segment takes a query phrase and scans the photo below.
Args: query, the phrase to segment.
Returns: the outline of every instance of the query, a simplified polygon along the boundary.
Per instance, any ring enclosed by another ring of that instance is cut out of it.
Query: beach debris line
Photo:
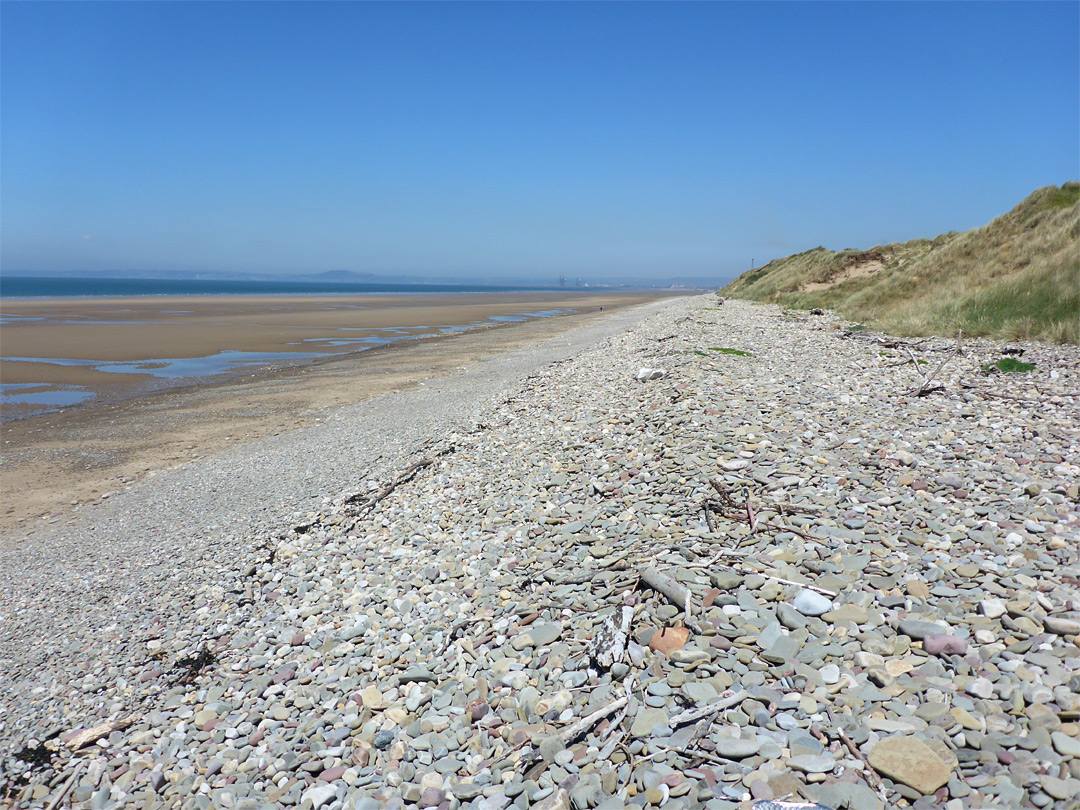
[[[362,517],[373,510],[377,505],[391,494],[400,486],[413,480],[420,471],[433,465],[441,458],[454,452],[456,448],[452,445],[438,451],[434,454],[423,458],[411,464],[408,468],[389,483],[374,494],[369,496],[359,493],[353,495],[346,498],[344,503],[353,507],[353,511],[358,517]]]

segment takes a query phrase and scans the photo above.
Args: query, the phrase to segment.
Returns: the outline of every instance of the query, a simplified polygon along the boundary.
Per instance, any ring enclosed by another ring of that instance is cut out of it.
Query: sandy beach
[[[419,384],[424,380],[452,373],[485,357],[560,334],[620,308],[658,297],[646,294],[525,294],[470,295],[459,303],[454,296],[298,297],[4,301],[3,351],[5,356],[78,357],[115,361],[148,360],[237,349],[271,353],[291,349],[297,340],[362,336],[390,327],[420,338],[359,349],[323,346],[322,353],[293,368],[281,361],[224,374],[193,386],[191,379],[157,380],[145,374],[122,374],[46,363],[4,362],[2,382],[94,386],[97,404],[1,422],[0,532],[18,534],[35,522],[54,520],[76,506],[101,499],[153,473],[234,445],[315,423],[327,409]],[[490,324],[464,333],[438,334],[430,324],[465,325],[514,312],[544,312],[565,309],[565,315]]]
[[[28,416],[68,404],[105,404],[152,391],[306,363],[329,356],[340,356],[412,337],[434,336],[477,327],[590,311],[648,300],[647,294],[604,294],[557,291],[551,292],[317,296],[152,296],[124,298],[4,299],[0,313],[0,343],[4,360],[0,376],[5,387],[2,414],[4,420]]]

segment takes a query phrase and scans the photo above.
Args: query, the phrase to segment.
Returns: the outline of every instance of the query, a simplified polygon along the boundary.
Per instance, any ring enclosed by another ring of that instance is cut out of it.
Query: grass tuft
[[[1011,357],[999,359],[996,363],[983,366],[983,371],[989,373],[996,371],[1004,373],[1016,373],[1032,371],[1035,367],[1035,364],[1023,362]]]

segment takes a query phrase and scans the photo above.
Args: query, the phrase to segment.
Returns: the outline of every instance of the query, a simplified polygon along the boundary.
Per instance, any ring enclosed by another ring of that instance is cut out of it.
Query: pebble
[[[3,684],[14,751],[48,735],[133,718],[76,754],[62,745],[51,768],[34,768],[5,751],[2,773],[26,777],[25,800],[45,804],[79,761],[84,769],[70,795],[83,806],[376,808],[409,806],[479,810],[642,806],[728,808],[744,800],[799,794],[833,807],[936,806],[965,810],[1054,805],[1075,795],[1079,773],[1080,598],[1074,549],[1080,520],[1071,488],[1080,472],[1071,455],[1080,386],[1076,348],[1024,344],[1039,368],[1061,371],[1015,403],[1014,381],[978,373],[1001,347],[965,337],[965,354],[942,370],[947,396],[910,397],[911,372],[892,348],[818,327],[835,316],[801,319],[778,310],[705,296],[676,301],[626,331],[522,381],[417,452],[436,459],[366,512],[352,494],[379,491],[420,456],[402,456],[346,493],[316,493],[307,510],[247,536],[206,542],[207,561],[162,590],[131,588],[139,599],[108,596],[128,583],[89,579],[63,596],[84,613],[103,597],[109,614],[65,638],[23,638],[42,662],[31,681]],[[624,606],[630,617],[625,655],[605,668],[592,647],[602,627],[618,627]],[[638,583],[637,572],[648,564],[690,590],[692,612]],[[705,522],[702,505],[719,497],[713,479],[741,506],[748,491],[759,523],[751,534],[741,507]],[[886,781],[884,806],[863,763],[838,741],[840,728]],[[177,666],[207,648],[216,660],[181,683]],[[564,742],[562,733],[620,699],[627,702]],[[5,616],[19,612],[12,589],[2,589]],[[727,345],[751,356],[694,354]],[[725,707],[682,724],[678,714]],[[710,756],[695,760],[678,752],[688,745]],[[664,369],[661,375],[637,382],[640,369]],[[952,347],[942,338],[917,351]]]
[[[792,605],[798,612],[806,616],[820,616],[828,612],[833,609],[833,604],[831,600],[824,596],[813,591],[805,590],[800,590],[794,599]]]

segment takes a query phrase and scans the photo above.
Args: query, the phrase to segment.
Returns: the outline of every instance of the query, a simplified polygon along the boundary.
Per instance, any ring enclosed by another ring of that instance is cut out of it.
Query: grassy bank
[[[731,296],[778,303],[791,308],[831,307],[847,317],[896,334],[915,335],[964,333],[1009,339],[1030,338],[1058,342],[1080,343],[1080,182],[1039,189],[1006,214],[977,229],[880,246],[867,251],[831,251],[822,247],[774,261],[736,279],[722,291]]]

